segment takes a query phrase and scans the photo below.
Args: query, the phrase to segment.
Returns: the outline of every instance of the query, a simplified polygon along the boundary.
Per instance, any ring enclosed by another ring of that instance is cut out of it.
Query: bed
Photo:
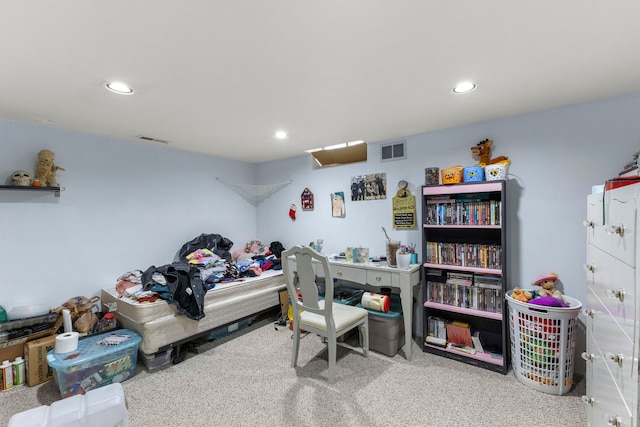
[[[160,299],[153,302],[141,302],[125,297],[119,298],[115,286],[102,289],[102,303],[105,311],[109,304],[116,303],[116,319],[121,327],[136,331],[143,337],[138,350],[148,356],[163,352],[205,335],[216,329],[279,306],[280,302],[279,292],[287,288],[281,270],[265,270],[259,277],[245,277],[244,281],[219,283],[204,295],[204,308],[205,316],[199,320],[192,320],[180,313],[174,305]]]

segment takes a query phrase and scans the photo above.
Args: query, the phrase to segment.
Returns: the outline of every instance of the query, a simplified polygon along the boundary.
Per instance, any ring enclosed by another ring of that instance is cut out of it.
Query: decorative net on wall
[[[260,203],[273,194],[290,184],[292,180],[286,182],[270,184],[238,184],[226,181],[220,177],[216,177],[217,180],[240,195],[250,203],[255,206],[259,205]]]

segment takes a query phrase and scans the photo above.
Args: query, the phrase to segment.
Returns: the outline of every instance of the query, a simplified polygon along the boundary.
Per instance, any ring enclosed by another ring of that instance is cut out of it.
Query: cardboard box
[[[58,315],[55,322],[49,329],[26,336],[25,336],[0,344],[0,362],[5,360],[14,361],[18,357],[22,357],[26,359],[25,354],[25,344],[41,338],[54,335],[63,323],[62,315]]]
[[[280,305],[283,318],[287,318],[289,309],[288,295],[288,291],[285,289],[279,292]]]
[[[56,329],[50,329],[26,337],[22,337],[8,342],[2,347],[0,347],[0,362],[6,360],[12,361],[19,356],[24,358],[24,346],[26,342],[29,342],[39,338],[51,335],[55,333]]]
[[[47,363],[47,353],[55,347],[56,335],[53,335],[28,342],[24,344],[24,350],[27,381],[28,386],[34,386],[54,379],[53,370]]]
[[[26,339],[22,340],[14,340],[18,342],[17,343],[4,346],[0,348],[0,362],[6,360],[13,361],[16,357],[21,356],[19,357],[24,357],[24,343]]]

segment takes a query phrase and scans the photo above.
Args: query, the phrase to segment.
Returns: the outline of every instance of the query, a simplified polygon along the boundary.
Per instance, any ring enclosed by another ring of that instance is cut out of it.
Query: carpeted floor
[[[233,336],[197,346],[199,354],[189,356],[184,362],[149,372],[139,363],[137,375],[123,383],[132,426],[382,426],[586,426],[586,413],[580,398],[585,391],[585,380],[578,378],[570,393],[560,396],[538,392],[518,381],[511,371],[504,375],[423,352],[413,343],[413,361],[407,361],[402,352],[391,358],[373,351],[368,358],[343,348],[338,349],[337,380],[332,386],[325,381],[327,372],[326,351],[317,336],[307,336],[302,340],[298,368],[290,368],[292,344],[291,332],[268,321],[258,323]],[[0,425],[7,425],[12,414],[60,400],[56,384],[52,381],[36,387],[16,387],[0,394]]]

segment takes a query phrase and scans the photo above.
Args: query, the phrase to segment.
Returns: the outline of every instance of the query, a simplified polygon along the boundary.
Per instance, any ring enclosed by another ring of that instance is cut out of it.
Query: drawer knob
[[[586,395],[582,395],[581,398],[582,402],[586,404],[593,405],[594,401],[594,398]]]
[[[583,225],[587,227],[594,228],[596,224],[594,220],[585,220],[584,222],[583,220]]]
[[[339,270],[336,274],[336,276],[341,277],[342,277],[342,272],[340,271]]]
[[[593,264],[585,264],[584,266],[583,264],[583,269],[588,272],[593,273],[595,272],[595,265]]]
[[[622,225],[616,226],[612,226],[606,227],[606,232],[610,235],[619,235],[620,237],[624,237],[624,225],[620,224]]]
[[[605,293],[608,298],[613,299],[617,299],[621,302],[624,302],[625,293],[624,289],[617,289],[619,290],[611,289],[607,289]]]
[[[595,312],[596,314],[595,310],[589,309],[583,309],[581,313],[587,317],[595,318]]]
[[[605,355],[606,357],[615,363],[618,364],[619,367],[622,367],[623,361],[624,358],[622,354],[618,353],[619,354],[610,353],[612,352],[607,352]]]
[[[594,354],[589,353],[585,352],[583,352],[582,351],[581,356],[585,361],[593,361],[594,357]]]
[[[378,282],[381,282],[382,280],[383,279],[379,276],[376,276],[375,280]]]

